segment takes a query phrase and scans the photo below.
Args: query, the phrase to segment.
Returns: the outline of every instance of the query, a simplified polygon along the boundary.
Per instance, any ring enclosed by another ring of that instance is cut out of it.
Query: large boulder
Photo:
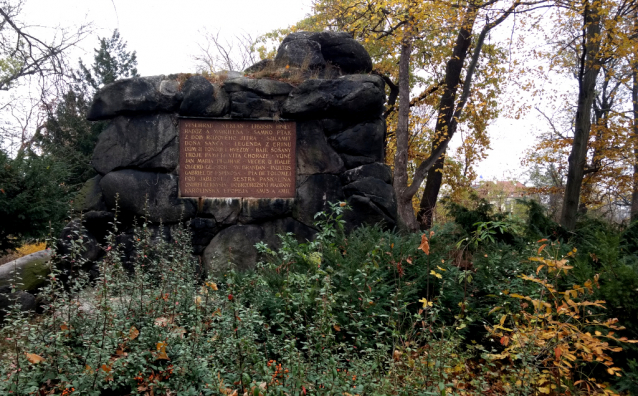
[[[315,221],[314,217],[317,212],[326,211],[329,209],[329,203],[336,203],[344,200],[344,196],[340,180],[338,176],[329,174],[315,174],[304,178],[299,184],[297,188],[297,204],[294,216],[296,219],[309,226],[313,226]]]
[[[49,248],[42,251],[36,252],[6,263],[0,266],[0,288],[10,286],[15,283],[18,290],[33,291],[37,289],[46,282],[45,278],[49,271],[49,262],[52,256],[52,252]]]
[[[79,212],[100,211],[106,210],[106,206],[104,202],[104,198],[99,183],[102,177],[101,175],[98,175],[86,181],[74,198],[73,203],[74,210]]]
[[[340,133],[330,136],[329,141],[330,145],[338,152],[352,156],[361,156],[375,159],[375,163],[383,161],[383,147],[385,132],[385,122],[381,119],[374,120],[376,121],[359,124]]]
[[[368,198],[384,212],[388,216],[391,218],[396,219],[397,213],[397,204],[393,187],[381,180],[373,177],[367,177],[355,181],[343,187],[344,194],[348,197],[354,195],[362,196]]]
[[[362,225],[374,225],[379,224],[388,229],[393,229],[396,225],[396,219],[389,216],[370,199],[370,198],[358,195],[353,195],[347,198],[346,202],[351,209],[345,212],[343,218],[345,222],[345,227],[348,232]]]
[[[271,249],[276,250],[282,246],[280,235],[284,235],[291,233],[298,242],[305,243],[314,239],[317,233],[316,230],[290,217],[285,217],[261,224],[263,231],[263,240]]]
[[[392,184],[392,172],[390,166],[385,164],[376,162],[371,164],[363,165],[347,171],[340,176],[342,184],[346,185],[361,179],[369,177],[373,177],[383,181],[388,184]]]
[[[112,209],[116,206],[116,195],[119,195],[119,205],[120,209],[138,216],[145,216],[145,208],[147,205],[148,221],[157,222],[163,221],[165,224],[174,223],[194,217],[197,211],[195,200],[178,198],[178,179],[175,175],[138,171],[129,169],[107,173],[100,182],[100,186],[104,194],[106,205]]]
[[[93,154],[92,163],[97,172],[103,175],[113,170],[132,167],[169,172],[176,168],[178,161],[177,119],[173,116],[168,114],[156,114],[133,117],[119,117],[112,121],[109,125],[100,135]]]
[[[230,107],[231,117],[238,118],[272,118],[279,114],[279,104],[273,100],[263,98],[255,93],[244,91],[234,92],[230,94]]]
[[[11,311],[11,307],[17,303],[19,306],[19,310],[23,312],[35,312],[37,305],[36,297],[26,291],[16,291],[15,293],[11,293],[9,288],[0,288],[0,323],[4,320],[4,316]]]
[[[289,34],[282,42],[278,49],[274,62],[276,67],[287,67],[285,66],[312,69],[320,69],[326,67],[326,62],[321,51],[321,46],[318,42],[308,39],[305,32]]]
[[[316,33],[308,32],[295,32],[285,37],[277,52],[275,59],[275,66],[280,67],[290,66],[295,67],[306,67],[310,69],[320,69],[325,67],[327,63],[337,67],[341,71],[348,74],[359,73],[369,73],[372,69],[372,60],[366,49],[346,32],[325,31]]]
[[[321,47],[321,52],[325,61],[339,67],[344,72],[349,74],[356,73],[368,73],[372,71],[372,61],[370,56],[364,47],[347,33],[343,32],[326,31],[309,35],[309,39],[319,43]]]
[[[94,121],[113,118],[120,115],[160,112],[171,112],[177,109],[182,98],[182,94],[177,89],[178,85],[176,81],[160,76],[141,77],[122,79],[106,85],[97,91],[87,115],[87,120]]]
[[[384,83],[381,77],[372,75],[349,75],[337,79],[323,80],[319,79],[307,80],[294,89],[284,103],[281,114],[285,118],[298,119],[343,118],[351,120],[365,120],[380,117],[383,111],[385,99]]]
[[[255,79],[244,77],[236,78],[225,81],[223,87],[225,91],[229,93],[246,91],[254,93],[260,96],[270,98],[278,96],[287,96],[294,88],[293,86],[285,82],[268,79]]]
[[[343,172],[345,168],[342,160],[332,147],[328,144],[320,121],[307,121],[297,123],[297,144],[296,148],[297,166],[297,173],[301,175],[306,175],[318,173],[330,173],[335,174]]]
[[[346,154],[339,154],[342,159],[344,163],[345,168],[349,170],[355,168],[365,165],[372,164],[376,162],[376,158],[361,156],[354,156]]]
[[[213,238],[219,231],[221,227],[216,223],[214,219],[208,218],[194,218],[189,223],[192,236],[193,254],[202,254],[205,249]]]
[[[233,267],[239,270],[243,270],[254,268],[255,263],[258,262],[259,255],[254,245],[263,240],[264,233],[263,229],[256,225],[235,225],[224,229],[217,234],[211,241],[204,251],[203,258],[204,265],[208,273],[218,273]]]
[[[197,75],[189,78],[184,84],[182,89],[183,97],[179,110],[179,114],[183,116],[216,117],[224,116],[228,113],[229,105],[229,99],[228,94],[224,90],[208,81],[204,76]]]

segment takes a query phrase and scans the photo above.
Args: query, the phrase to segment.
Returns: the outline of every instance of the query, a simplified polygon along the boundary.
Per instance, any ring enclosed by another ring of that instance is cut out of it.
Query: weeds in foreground
[[[345,207],[335,204],[330,212],[317,214],[318,236],[313,242],[299,243],[290,235],[282,235],[281,248],[274,250],[260,243],[259,250],[266,259],[253,271],[203,276],[190,254],[190,235],[182,224],[171,228],[171,240],[155,236],[144,219],[135,228],[135,255],[125,268],[118,240],[117,220],[107,239],[98,277],[93,280],[79,272],[66,283],[61,282],[63,274],[52,265],[49,283],[40,297],[46,301],[44,314],[34,321],[20,313],[16,306],[7,317],[3,335],[10,347],[0,366],[0,394],[175,395],[479,395],[595,394],[612,391],[584,375],[597,358],[616,374],[606,357],[619,346],[602,343],[602,327],[614,328],[618,325],[601,317],[602,302],[586,302],[596,282],[558,290],[568,266],[562,258],[538,256],[534,261],[520,261],[506,293],[499,299],[480,295],[485,279],[494,277],[488,266],[459,265],[442,229],[426,235],[402,236],[372,228],[358,230],[345,238],[341,216]],[[55,259],[71,264],[70,273],[84,266],[82,236],[79,230],[71,242],[71,254]],[[471,239],[475,258],[494,230],[505,224],[487,224]],[[498,303],[491,314],[503,314],[493,325],[476,305],[488,298]],[[484,254],[488,264],[520,260],[510,251]],[[545,265],[537,271],[545,277],[531,278],[531,262]],[[480,329],[488,338],[477,335]]]

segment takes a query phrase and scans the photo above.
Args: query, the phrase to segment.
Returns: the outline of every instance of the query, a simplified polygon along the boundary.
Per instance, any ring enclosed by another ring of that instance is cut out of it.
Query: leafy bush
[[[117,227],[108,235],[97,280],[82,274],[62,285],[60,272],[52,265],[49,285],[40,296],[46,313],[32,320],[14,307],[3,331],[8,347],[0,367],[0,393],[25,394],[59,394],[124,395],[133,393],[153,395],[316,395],[509,394],[539,394],[547,389],[542,365],[526,365],[527,358],[543,363],[553,350],[538,348],[524,356],[512,348],[518,338],[502,318],[520,318],[516,334],[526,334],[524,324],[543,319],[522,304],[517,295],[541,301],[539,284],[527,280],[536,270],[537,262],[526,259],[538,253],[536,244],[511,245],[496,237],[505,233],[519,234],[520,223],[506,219],[475,224],[473,232],[459,242],[458,227],[452,223],[436,228],[428,235],[401,235],[374,227],[363,227],[346,236],[343,230],[343,206],[334,205],[331,212],[317,215],[318,236],[315,241],[300,244],[290,235],[282,235],[282,247],[276,251],[260,243],[257,247],[269,258],[251,271],[204,276],[190,254],[190,235],[182,224],[172,229],[172,241],[158,239],[143,222],[136,226],[133,262],[123,266]],[[77,229],[69,256],[53,258],[82,268],[82,231]],[[588,392],[574,375],[559,383],[573,394]],[[573,250],[557,241],[553,251],[567,253]],[[551,323],[562,326],[571,324],[556,314]],[[525,369],[530,381],[517,383],[517,378]],[[579,362],[572,372],[579,372],[587,363]],[[630,388],[631,372],[623,386]],[[556,287],[572,280],[565,277]],[[507,336],[511,343],[501,341]]]

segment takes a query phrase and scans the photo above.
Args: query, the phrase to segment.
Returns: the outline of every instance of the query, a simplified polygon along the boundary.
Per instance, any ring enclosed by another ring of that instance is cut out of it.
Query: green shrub
[[[66,216],[68,208],[68,192],[66,186],[62,183],[66,174],[66,168],[47,156],[39,156],[30,152],[13,159],[8,156],[4,151],[0,150],[0,220],[0,253],[15,249],[23,244],[25,240],[34,239],[42,239],[48,235],[51,225],[59,231]]]
[[[527,259],[538,254],[538,244],[530,242],[510,244],[499,237],[507,233],[521,239],[525,231],[518,220],[506,218],[473,223],[471,233],[459,233],[459,226],[452,223],[436,227],[430,235],[402,235],[375,227],[363,227],[346,236],[343,230],[343,207],[335,204],[330,212],[317,214],[317,240],[301,244],[291,235],[282,235],[281,247],[275,251],[260,243],[257,247],[269,258],[254,270],[206,276],[198,272],[199,265],[190,258],[190,236],[185,225],[174,226],[171,241],[159,240],[143,222],[135,227],[135,254],[124,269],[116,228],[108,235],[97,280],[81,274],[62,285],[60,272],[52,265],[49,283],[39,298],[46,302],[44,315],[29,319],[15,307],[7,317],[3,334],[7,348],[0,366],[0,394],[56,394],[127,395],[133,393],[163,395],[330,395],[527,394],[537,393],[541,384],[516,384],[521,362],[515,359],[507,364],[488,358],[502,352],[506,346],[488,334],[485,326],[493,328],[503,314],[518,315],[523,308],[510,295],[517,294],[538,298],[538,288],[520,278],[535,273],[537,264]],[[82,268],[82,232],[77,230],[69,256],[53,258]],[[577,258],[571,281],[595,272],[591,262]],[[571,252],[571,247],[556,241],[556,252]],[[631,386],[631,372],[620,386]],[[601,274],[601,293],[607,291]]]

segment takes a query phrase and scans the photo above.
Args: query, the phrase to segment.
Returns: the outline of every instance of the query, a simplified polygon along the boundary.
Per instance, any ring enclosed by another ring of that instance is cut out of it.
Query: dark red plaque
[[[294,122],[221,120],[179,119],[180,154],[180,169],[179,174],[180,196],[185,197],[211,197],[222,198],[241,197],[264,198],[295,198],[295,171],[296,126]]]

